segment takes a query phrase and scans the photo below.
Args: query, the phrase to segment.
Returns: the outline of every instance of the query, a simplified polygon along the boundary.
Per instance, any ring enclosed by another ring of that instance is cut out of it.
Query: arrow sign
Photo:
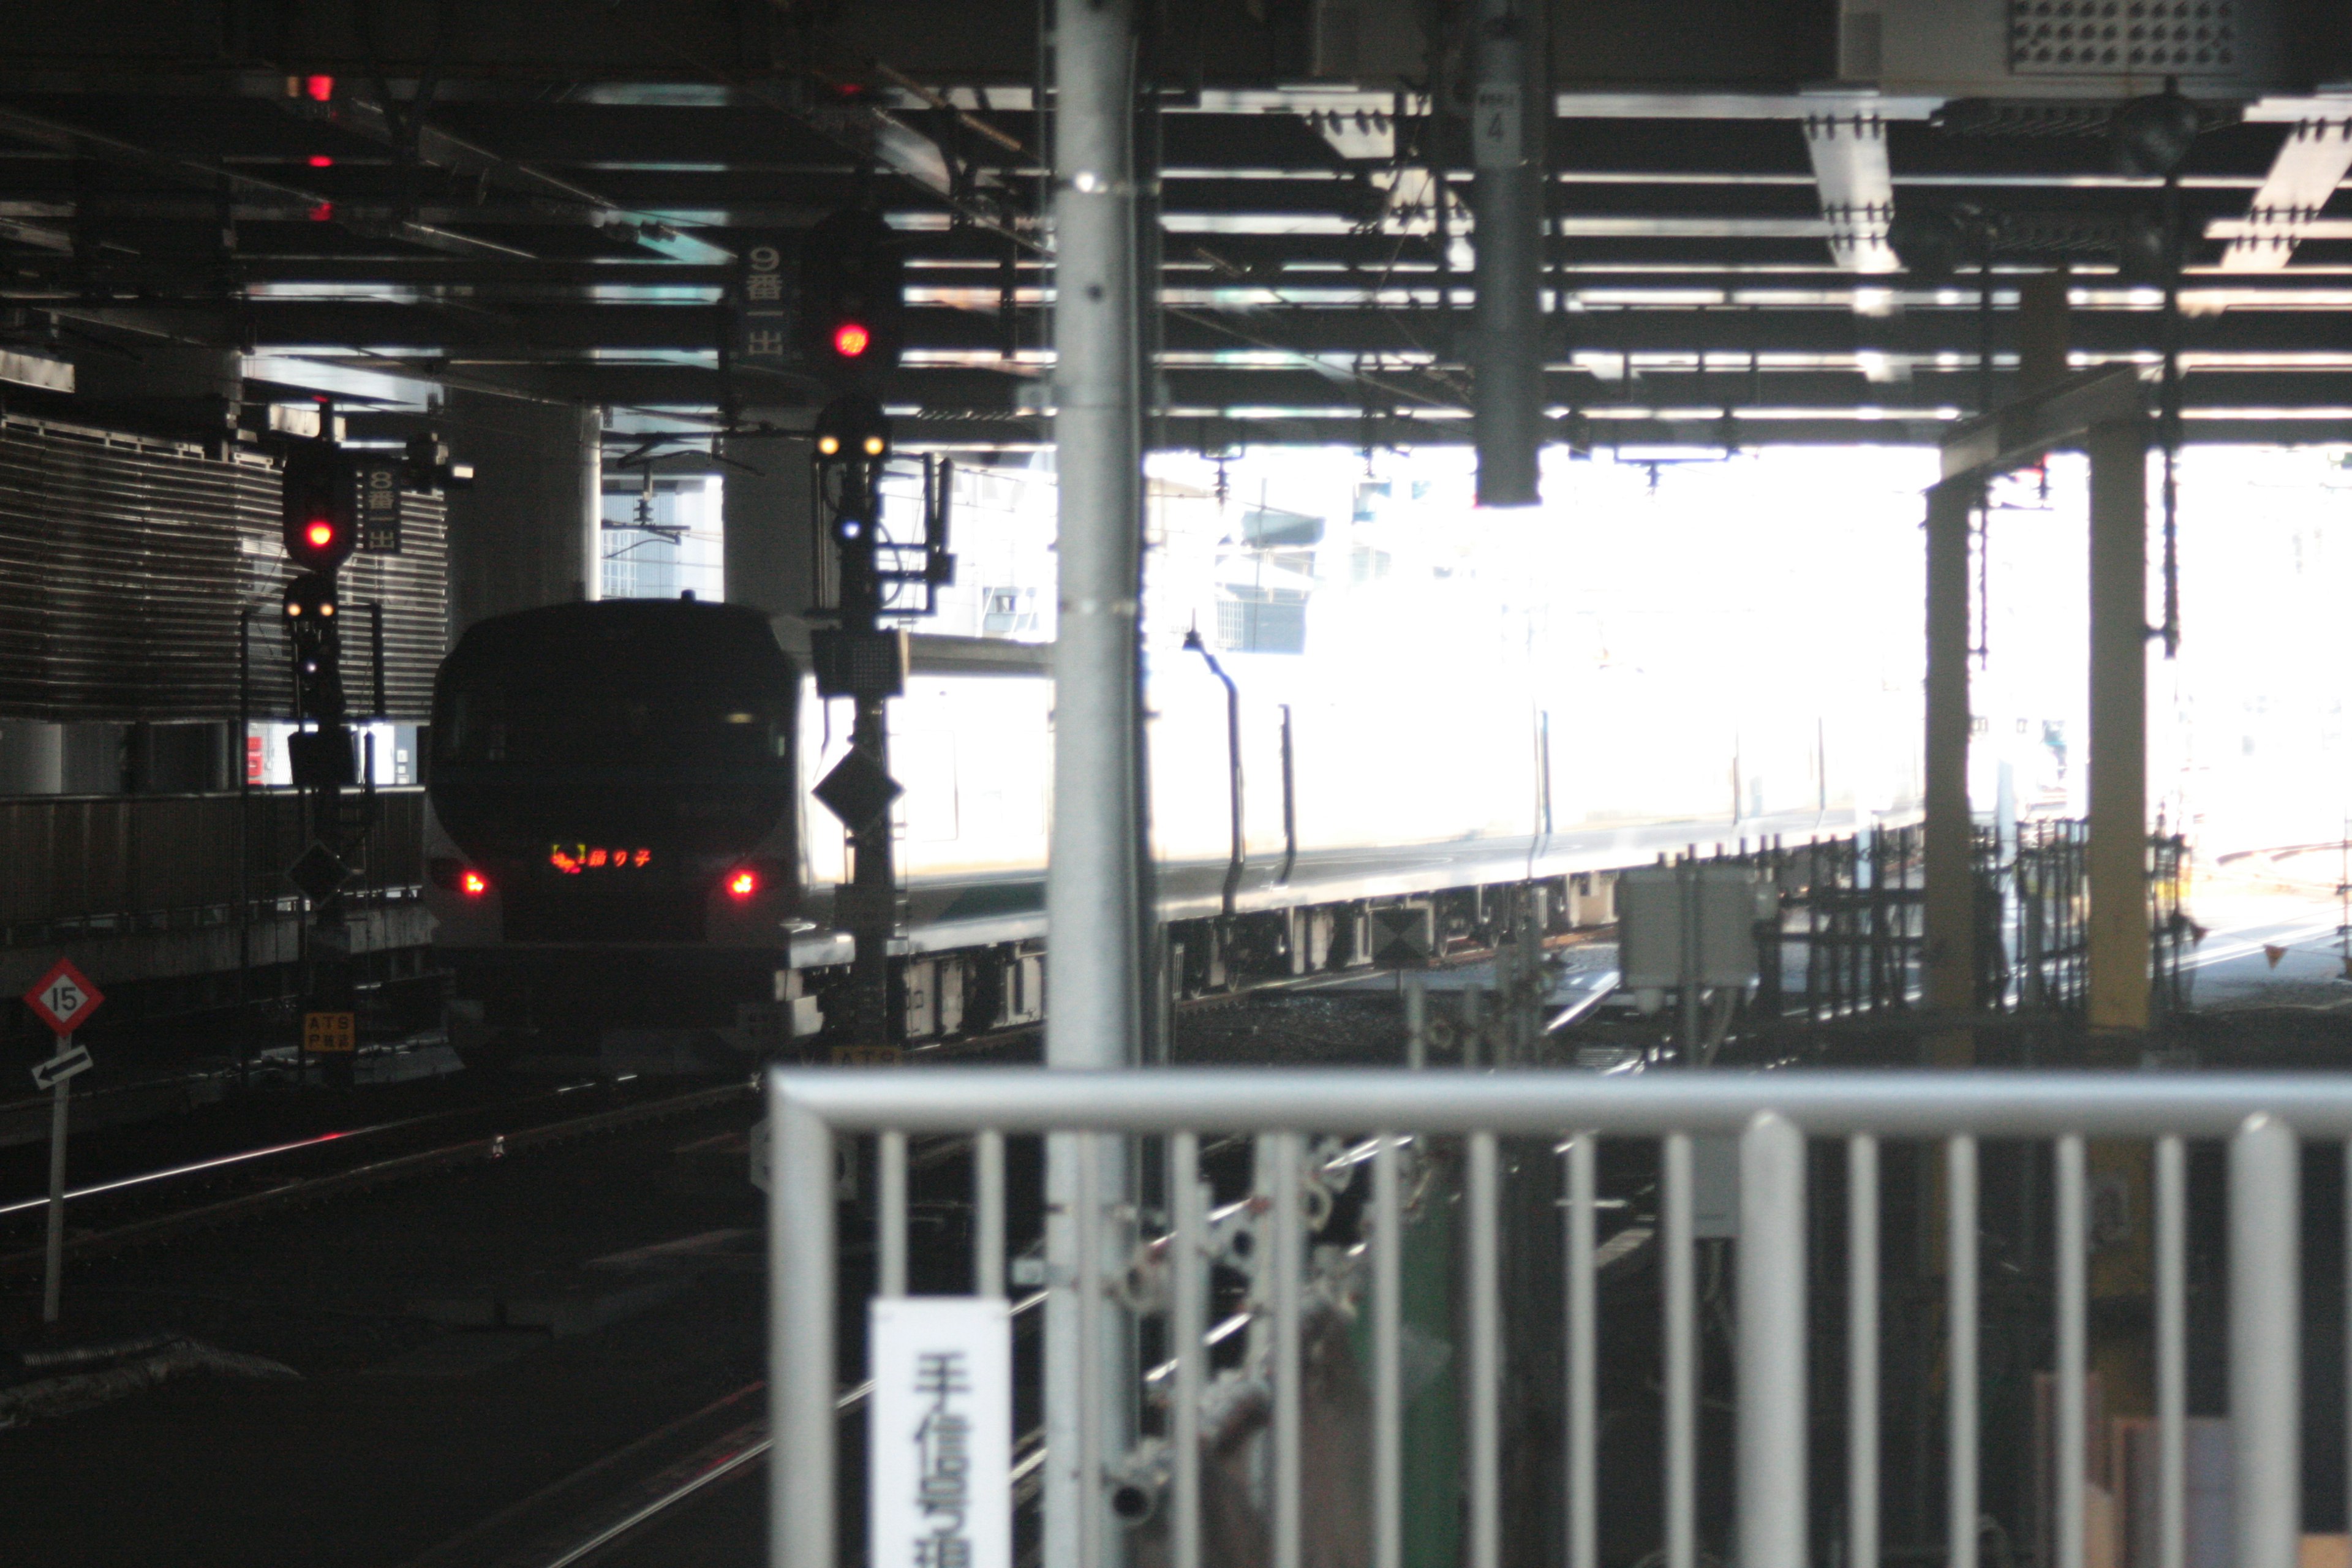
[[[50,1089],[91,1068],[93,1062],[88,1048],[79,1046],[70,1046],[47,1060],[34,1066],[31,1072],[37,1086],[42,1089]]]
[[[103,994],[68,959],[60,958],[24,995],[23,1000],[57,1035],[71,1036],[103,1002]]]

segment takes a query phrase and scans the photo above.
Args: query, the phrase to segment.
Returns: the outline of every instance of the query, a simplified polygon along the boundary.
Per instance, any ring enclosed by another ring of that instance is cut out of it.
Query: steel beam
[[[1927,573],[1925,898],[1925,952],[1929,1006],[1941,1014],[1966,1015],[1976,1007],[1976,929],[1971,861],[1972,821],[1967,778],[1970,720],[1970,612],[1969,531],[1981,484],[1970,474],[1937,483],[1928,490],[1926,526]]]
[[[2090,466],[2090,545],[2089,842],[2086,854],[2089,893],[2089,1020],[2093,1028],[2143,1030],[2148,1022],[2149,917],[2148,913],[2146,742],[2147,626],[2146,569],[2147,421],[2135,411],[2092,426],[2087,440]]]

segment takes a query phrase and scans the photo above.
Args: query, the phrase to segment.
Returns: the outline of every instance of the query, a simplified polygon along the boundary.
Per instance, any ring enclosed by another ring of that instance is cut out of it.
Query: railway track
[[[547,1486],[413,1559],[403,1568],[573,1568],[651,1537],[688,1510],[759,1476],[773,1442],[761,1407],[765,1381],[754,1381]],[[1035,1494],[1045,1455],[1042,1431],[1032,1431],[1016,1442],[1013,1472],[1016,1506]],[[1018,1300],[1012,1309],[1017,1333],[1034,1328],[1046,1296],[1040,1291]],[[835,1408],[845,1418],[862,1409],[871,1394],[872,1383],[859,1383],[840,1392]]]
[[[68,1234],[64,1249],[68,1260],[85,1259],[185,1235],[197,1230],[349,1193],[493,1162],[578,1139],[751,1099],[754,1089],[748,1080],[568,1117],[488,1131],[467,1137],[387,1153],[321,1173],[290,1177],[235,1195],[134,1217],[99,1230]],[[83,1190],[82,1196],[163,1184],[194,1186],[233,1166],[324,1148],[374,1148],[410,1141],[453,1121],[515,1113],[516,1105],[469,1108],[211,1159]],[[40,1246],[0,1253],[0,1279],[37,1272],[44,1262]],[[46,1199],[11,1205],[15,1209],[37,1210]]]

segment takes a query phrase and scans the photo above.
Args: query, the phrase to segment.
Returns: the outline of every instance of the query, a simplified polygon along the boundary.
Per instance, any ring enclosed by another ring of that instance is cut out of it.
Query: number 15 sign
[[[23,1000],[56,1033],[63,1037],[74,1033],[87,1016],[103,1002],[103,994],[68,959],[60,958],[25,994]]]

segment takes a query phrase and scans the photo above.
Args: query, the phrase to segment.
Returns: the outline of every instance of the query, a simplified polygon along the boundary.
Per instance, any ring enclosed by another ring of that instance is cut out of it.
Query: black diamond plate
[[[864,751],[853,749],[811,792],[852,832],[861,832],[875,823],[904,789]]]

